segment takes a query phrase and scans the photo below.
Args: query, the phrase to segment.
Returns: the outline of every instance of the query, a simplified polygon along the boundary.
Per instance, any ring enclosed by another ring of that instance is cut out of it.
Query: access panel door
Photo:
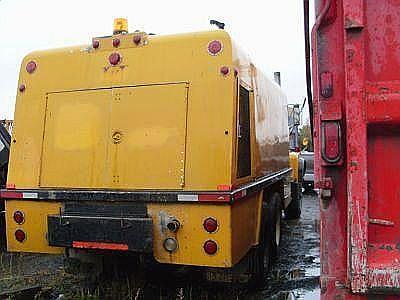
[[[47,105],[43,146],[40,182],[41,187],[97,188],[106,187],[109,175],[106,156],[109,128],[111,89],[95,90],[53,93],[47,95]]]
[[[166,84],[119,88],[112,89],[111,118],[109,152],[111,179],[110,183],[114,188],[135,189],[180,189],[184,187],[185,163],[186,128],[187,100],[187,84]]]

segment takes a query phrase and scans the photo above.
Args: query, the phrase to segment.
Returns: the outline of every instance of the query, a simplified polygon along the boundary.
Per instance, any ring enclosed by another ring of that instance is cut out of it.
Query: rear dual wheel
[[[258,286],[262,285],[264,280],[264,275],[270,270],[273,263],[276,259],[278,255],[281,238],[281,215],[282,213],[280,193],[274,192],[266,197],[264,203],[263,201],[261,226],[260,230],[259,245],[255,248],[251,254],[252,284]]]

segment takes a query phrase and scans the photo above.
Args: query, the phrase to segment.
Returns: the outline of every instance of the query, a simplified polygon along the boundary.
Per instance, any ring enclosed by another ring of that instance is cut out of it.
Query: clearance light
[[[29,74],[33,73],[36,69],[37,68],[37,64],[33,61],[29,61],[31,62],[28,62],[26,66],[26,70]]]
[[[339,161],[341,157],[341,131],[339,122],[334,121],[322,122],[322,155],[323,159],[329,163],[335,163]]]
[[[22,242],[21,243],[25,241],[26,237],[26,235],[24,231],[20,229],[17,229],[15,232],[15,237],[18,242]]]
[[[18,224],[23,224],[25,220],[24,213],[21,211],[15,211],[13,215],[13,217],[14,221]]]
[[[208,50],[209,54],[214,55],[215,55],[219,54],[222,50],[223,47],[221,42],[217,40],[212,40],[208,45]]]
[[[25,91],[26,87],[24,84],[22,84],[19,86],[19,90],[21,93]]]
[[[176,239],[174,238],[168,238],[164,241],[163,245],[165,250],[169,252],[173,252],[176,251],[178,247],[178,243]]]
[[[133,38],[133,42],[137,45],[141,42],[141,36],[139,35],[135,35]]]
[[[100,44],[99,40],[93,40],[92,42],[92,46],[94,49],[98,49],[100,45]]]
[[[111,65],[116,65],[120,63],[121,59],[121,57],[119,53],[115,52],[113,53],[109,56],[109,61]]]
[[[115,48],[119,47],[120,43],[120,39],[116,38],[114,39],[113,39],[112,43]]]
[[[204,220],[203,225],[204,228],[207,232],[212,233],[216,231],[218,227],[218,223],[217,220],[211,217],[208,217],[208,218]]]
[[[212,255],[216,253],[218,249],[217,243],[216,242],[212,240],[209,240],[205,242],[203,247],[205,252],[210,255]]]
[[[229,68],[230,67],[225,66],[221,67],[220,72],[220,73],[225,76],[229,74],[230,71]]]

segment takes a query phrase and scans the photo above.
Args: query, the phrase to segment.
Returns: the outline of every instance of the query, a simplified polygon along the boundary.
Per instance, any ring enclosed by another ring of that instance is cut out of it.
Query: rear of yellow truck
[[[94,253],[98,251],[124,251],[137,255],[150,255],[159,263],[230,269],[248,256],[262,264],[249,272],[259,274],[264,271],[264,256],[272,256],[279,243],[281,210],[289,206],[290,198],[284,190],[290,180],[291,170],[288,165],[288,142],[286,100],[276,84],[268,81],[235,45],[227,33],[221,30],[163,36],[149,35],[144,32],[127,33],[124,23],[112,36],[93,38],[91,45],[35,52],[25,56],[20,71],[7,188],[0,192],[6,203],[7,245],[9,251],[62,254],[74,249]]]

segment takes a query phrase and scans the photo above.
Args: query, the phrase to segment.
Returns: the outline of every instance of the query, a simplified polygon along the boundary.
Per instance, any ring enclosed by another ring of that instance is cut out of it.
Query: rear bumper
[[[153,226],[151,218],[133,218],[127,217],[123,218],[109,217],[74,216],[48,215],[48,242],[50,246],[94,249],[115,250],[131,251],[145,253],[151,253],[153,248],[152,228]]]

